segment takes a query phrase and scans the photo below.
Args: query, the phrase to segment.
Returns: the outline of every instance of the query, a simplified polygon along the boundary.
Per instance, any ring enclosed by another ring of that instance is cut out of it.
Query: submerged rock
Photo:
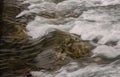
[[[38,55],[37,56],[35,59],[38,63],[37,64],[38,68],[39,67],[47,69],[55,69],[68,63],[72,60],[72,59],[77,58],[84,56],[90,52],[92,48],[92,45],[89,44],[80,39],[80,37],[74,34],[72,34],[62,31],[58,30],[54,30],[56,31],[53,31],[49,33],[41,38],[41,43],[40,41],[41,48],[43,51]]]
[[[81,40],[77,35],[68,33],[63,31],[57,30],[50,32],[46,35],[41,38],[35,39],[37,40],[25,41],[13,41],[14,44],[12,44],[10,41],[9,46],[11,44],[11,46],[7,48],[3,49],[1,49],[0,60],[1,66],[0,64],[1,69],[8,70],[14,72],[13,70],[23,69],[27,67],[32,69],[28,70],[30,71],[31,70],[42,69],[49,70],[53,70],[57,69],[73,60],[74,58],[78,58],[84,56],[90,52],[92,48],[93,47],[89,44]]]
[[[42,41],[44,44],[44,46],[49,45],[49,46],[53,46],[53,48],[54,48],[56,52],[62,53],[66,53],[66,55],[73,57],[79,57],[83,56],[91,50],[92,46],[86,42],[80,39],[80,37],[74,34],[72,34],[62,31],[58,30],[54,30],[56,31],[51,32],[44,36]]]

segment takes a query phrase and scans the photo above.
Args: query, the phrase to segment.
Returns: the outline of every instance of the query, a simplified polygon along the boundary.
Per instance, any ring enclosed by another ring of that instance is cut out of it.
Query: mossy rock
[[[53,31],[49,33],[41,38],[43,40],[41,42],[42,48],[47,49],[48,48],[52,48],[53,47],[54,48],[56,52],[65,53],[69,56],[74,57],[79,57],[83,56],[88,53],[90,52],[93,47],[92,45],[84,41],[77,35],[62,31],[58,30],[54,30],[56,31]]]

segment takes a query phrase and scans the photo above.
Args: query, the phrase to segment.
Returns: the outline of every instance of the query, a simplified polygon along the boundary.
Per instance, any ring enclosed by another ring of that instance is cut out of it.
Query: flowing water
[[[110,62],[106,64],[102,63],[98,64],[93,62],[91,63],[87,63],[85,67],[80,67],[80,62],[74,61],[64,66],[60,69],[56,71],[52,72],[48,71],[31,71],[31,74],[35,77],[120,77],[120,0],[18,0],[21,1],[21,4],[29,4],[29,6],[22,12],[18,15],[16,16],[17,18],[22,17],[32,17],[32,19],[28,21],[28,23],[26,27],[28,31],[27,34],[33,37],[31,38],[33,39],[37,39],[35,38],[41,37],[46,34],[54,28],[55,28],[72,33],[74,33],[80,35],[83,40],[89,40],[92,44],[96,46],[96,48],[92,51],[93,55],[90,57],[97,57],[96,60],[98,60],[102,58],[102,60],[108,61],[109,60]]]

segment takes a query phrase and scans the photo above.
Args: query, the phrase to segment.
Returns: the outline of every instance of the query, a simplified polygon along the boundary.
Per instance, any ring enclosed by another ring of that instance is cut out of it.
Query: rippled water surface
[[[83,40],[88,40],[92,42],[96,47],[93,51],[92,50],[93,54],[91,57],[95,57],[104,58],[110,60],[111,62],[107,64],[103,64],[89,63],[84,67],[79,67],[80,62],[71,62],[71,63],[67,65],[62,67],[61,69],[57,71],[51,72],[45,71],[47,72],[39,71],[31,71],[31,74],[35,77],[119,77],[120,75],[120,27],[120,0],[21,0],[22,4],[30,4],[27,9],[26,9],[18,15],[16,17],[28,16],[31,17],[32,15],[33,20],[29,21],[26,27],[28,30],[28,35],[32,36],[33,39],[40,37],[41,37],[50,31],[54,28],[55,28],[80,35]]]

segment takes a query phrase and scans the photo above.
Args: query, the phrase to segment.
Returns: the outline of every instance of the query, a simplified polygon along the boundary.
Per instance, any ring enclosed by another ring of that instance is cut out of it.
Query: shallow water
[[[62,67],[60,70],[52,72],[46,71],[47,72],[39,71],[31,71],[31,74],[35,77],[119,77],[120,75],[120,49],[120,12],[120,0],[72,0],[58,0],[56,3],[55,0],[23,0],[23,4],[29,3],[28,9],[20,13],[17,17],[34,15],[34,20],[28,22],[27,26],[26,27],[28,30],[28,35],[32,36],[33,39],[40,37],[41,37],[49,32],[54,28],[55,28],[80,35],[83,40],[88,40],[93,43],[96,47],[92,52],[93,52],[93,56],[103,58],[103,60],[107,58],[110,62],[106,64],[103,63],[99,64],[93,62],[91,63],[87,63],[85,67],[81,67],[79,66],[80,62],[71,62],[71,63],[67,65]]]

